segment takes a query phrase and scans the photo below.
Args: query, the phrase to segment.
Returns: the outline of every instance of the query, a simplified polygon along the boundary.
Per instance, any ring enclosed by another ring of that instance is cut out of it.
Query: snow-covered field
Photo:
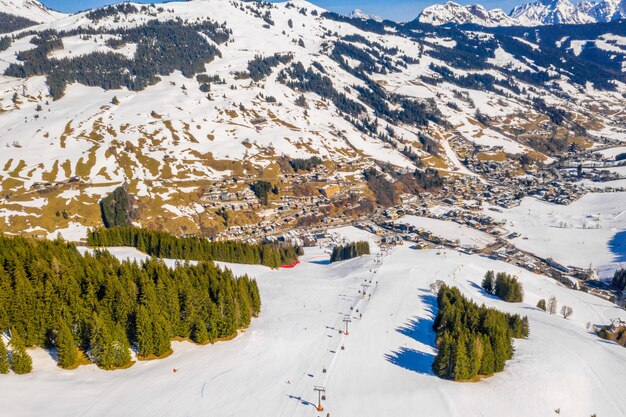
[[[492,243],[496,240],[488,234],[469,227],[454,222],[418,216],[408,215],[396,220],[396,223],[407,224],[421,228],[432,233],[433,235],[454,241],[458,240],[461,245],[477,247],[483,247]]]
[[[626,349],[601,340],[586,330],[587,321],[598,325],[618,316],[626,319],[626,313],[606,301],[561,287],[554,281],[496,261],[449,251],[417,251],[398,246],[377,265],[378,254],[329,265],[318,260],[327,256],[319,249],[308,249],[296,269],[271,270],[258,266],[230,265],[236,274],[247,273],[257,278],[263,302],[262,312],[247,331],[232,341],[203,346],[174,342],[175,353],[166,359],[137,363],[128,370],[107,372],[90,365],[71,372],[58,369],[47,352],[40,350],[34,351],[35,371],[28,376],[0,376],[1,415],[18,417],[40,415],[44,409],[46,416],[206,416],[340,416],[525,416],[532,417],[553,416],[556,408],[565,416],[625,416],[626,406],[621,399],[626,389]],[[429,369],[435,352],[431,328],[437,301],[427,288],[437,278],[457,287],[480,303],[530,316],[530,339],[516,342],[516,354],[502,373],[477,383],[456,383],[437,379]],[[525,303],[509,304],[485,295],[477,286],[487,268],[518,274],[525,288]],[[569,321],[534,309],[537,299],[552,296],[575,310]],[[327,386],[325,410],[318,414],[313,405],[317,400],[314,385]],[[349,336],[339,335],[344,315],[352,313]],[[361,283],[372,280],[368,296],[361,300]],[[119,256],[134,255],[121,248]]]
[[[599,268],[602,276],[611,275],[613,270],[621,265],[617,262],[621,255],[612,251],[609,243],[618,232],[626,229],[626,192],[618,193],[590,193],[568,206],[555,205],[529,197],[525,198],[519,206],[511,209],[503,209],[501,213],[488,210],[485,213],[499,220],[506,220],[504,228],[510,231],[520,233],[519,237],[512,240],[513,245],[542,257],[551,257],[561,264],[586,268],[591,265],[595,268]]]

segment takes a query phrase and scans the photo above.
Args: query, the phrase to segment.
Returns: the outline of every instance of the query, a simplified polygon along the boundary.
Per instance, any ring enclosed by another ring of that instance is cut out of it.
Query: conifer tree
[[[546,304],[546,300],[544,299],[540,299],[537,304],[537,307],[542,310],[545,311],[547,310]]]
[[[137,310],[136,319],[136,336],[138,352],[138,355],[144,357],[148,357],[152,355],[155,350],[154,345],[154,334],[152,321],[149,313],[146,307],[142,305],[140,305]]]
[[[469,358],[468,359],[465,337],[461,337],[456,339],[454,343],[453,356],[454,367],[452,376],[454,380],[466,380],[470,378],[470,370],[471,366]]]
[[[486,292],[490,294],[494,294],[495,292],[494,272],[490,270],[491,271],[487,271],[482,282],[482,287]]]
[[[58,363],[59,367],[67,368],[71,367],[77,361],[77,349],[71,331],[65,322],[61,321],[59,327],[57,337]]]
[[[11,332],[11,336],[10,345],[12,349],[11,363],[13,370],[16,374],[26,374],[32,372],[32,359],[26,350],[26,347],[24,342],[18,333],[14,328]]]
[[[482,343],[484,351],[479,372],[482,375],[492,375],[495,371],[495,358],[489,337],[484,334]]]
[[[6,374],[9,372],[10,366],[9,362],[8,353],[6,346],[4,343],[2,336],[0,334],[0,374]]]
[[[205,323],[201,319],[197,318],[194,323],[192,336],[192,340],[196,343],[200,344],[204,344],[208,342],[209,336]]]
[[[437,375],[441,377],[448,378],[451,373],[450,367],[451,357],[451,346],[450,337],[448,333],[444,332],[442,336],[438,338],[438,352],[434,360],[433,365],[433,370]]]
[[[468,355],[470,362],[470,379],[478,375],[480,370],[482,359],[483,353],[483,349],[481,340],[478,335],[474,335],[472,340],[470,342],[468,351]]]

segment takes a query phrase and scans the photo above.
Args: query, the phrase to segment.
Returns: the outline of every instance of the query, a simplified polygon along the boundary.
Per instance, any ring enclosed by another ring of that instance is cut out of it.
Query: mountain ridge
[[[424,9],[417,17],[418,22],[440,25],[451,23],[456,24],[475,24],[488,27],[501,26],[535,26],[561,24],[577,24],[606,22],[626,18],[626,2],[622,0],[604,0],[596,2],[585,1],[573,4],[568,0],[539,0],[534,2],[520,5],[514,8],[507,14],[500,9],[488,10],[479,4],[464,6],[451,1],[444,4],[435,4]]]

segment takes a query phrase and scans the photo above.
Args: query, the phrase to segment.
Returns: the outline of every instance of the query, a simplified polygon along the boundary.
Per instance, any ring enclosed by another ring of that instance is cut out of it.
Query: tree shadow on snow
[[[479,290],[480,294],[485,297],[490,299],[499,300],[500,300],[500,298],[492,294],[491,294],[484,290],[484,288],[474,282],[470,281],[469,280],[470,285],[475,289]]]
[[[330,263],[330,259],[323,259],[321,260],[317,260],[309,261],[309,263],[321,265],[329,265]]]
[[[418,296],[424,305],[428,317],[415,317],[411,318],[403,325],[395,329],[398,332],[435,350],[436,350],[436,335],[433,329],[433,324],[437,309],[437,298],[432,294],[424,290],[419,290],[423,293]],[[403,347],[398,348],[400,349],[384,355],[386,360],[391,363],[411,371],[422,374],[433,375],[432,366],[435,356],[434,354]]]
[[[385,355],[386,360],[393,364],[414,372],[421,374],[434,375],[432,368],[435,356],[432,354],[402,347],[398,350]]]

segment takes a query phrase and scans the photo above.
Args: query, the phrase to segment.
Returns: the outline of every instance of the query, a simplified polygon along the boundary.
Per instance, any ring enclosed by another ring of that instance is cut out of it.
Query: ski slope
[[[626,406],[620,399],[626,389],[626,349],[601,340],[586,330],[587,321],[598,325],[618,316],[626,320],[626,313],[610,303],[587,294],[566,289],[554,281],[493,260],[446,251],[417,251],[398,246],[388,255],[382,253],[328,265],[321,249],[308,249],[295,269],[270,270],[262,266],[229,265],[237,274],[248,273],[258,280],[263,304],[261,314],[246,332],[231,341],[200,347],[187,342],[173,344],[175,352],[166,359],[137,363],[128,370],[102,371],[92,365],[68,372],[57,368],[49,354],[40,348],[32,352],[35,362],[34,373],[24,376],[9,375],[0,377],[3,416],[38,416],[44,408],[47,416],[253,416],[373,416],[492,416],[549,417],[559,408],[565,416],[625,416]],[[429,371],[435,351],[431,325],[436,311],[436,301],[428,286],[437,278],[456,286],[477,302],[530,316],[530,339],[516,342],[516,354],[502,373],[476,383],[456,383],[438,379]],[[518,274],[525,288],[525,303],[509,304],[485,295],[477,285],[488,268]],[[552,295],[575,311],[569,320],[534,309],[537,300]],[[328,388],[322,414],[315,410],[317,396],[312,388],[318,384]],[[352,314],[348,337],[339,333],[345,314]],[[362,283],[372,280],[365,299],[359,292]],[[119,256],[137,256],[122,248]]]

